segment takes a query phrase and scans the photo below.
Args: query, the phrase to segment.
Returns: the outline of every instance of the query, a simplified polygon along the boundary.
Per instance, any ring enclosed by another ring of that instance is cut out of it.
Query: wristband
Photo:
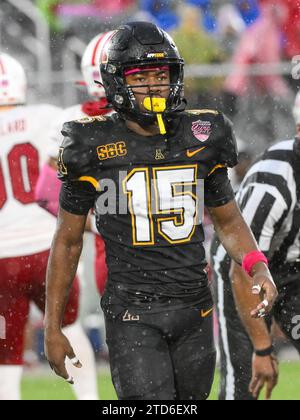
[[[268,267],[268,260],[264,254],[260,251],[253,251],[246,255],[243,260],[242,267],[246,273],[250,276],[253,268],[257,263],[261,262],[265,263]]]
[[[272,346],[264,350],[255,350],[255,352],[256,356],[261,357],[265,357],[270,356],[274,353],[274,349],[273,344]]]

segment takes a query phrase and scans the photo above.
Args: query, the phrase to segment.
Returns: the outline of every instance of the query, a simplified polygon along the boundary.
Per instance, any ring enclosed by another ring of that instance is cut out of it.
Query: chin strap
[[[153,112],[157,114],[157,120],[161,135],[165,135],[167,133],[164,121],[162,115],[162,114],[166,109],[166,99],[164,98],[156,98],[146,97],[144,100],[144,107],[149,111]]]

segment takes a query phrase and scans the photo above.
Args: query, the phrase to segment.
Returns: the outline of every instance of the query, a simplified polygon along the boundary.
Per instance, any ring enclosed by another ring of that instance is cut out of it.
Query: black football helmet
[[[174,117],[179,113],[185,110],[186,104],[184,97],[184,61],[181,57],[175,44],[171,37],[165,32],[152,23],[146,22],[138,22],[127,24],[119,27],[107,43],[102,56],[100,68],[106,95],[109,102],[117,112],[125,118],[144,124],[150,124],[156,120],[157,114],[151,111],[143,112],[139,107],[134,94],[134,88],[146,87],[141,85],[131,86],[126,84],[124,73],[128,68],[141,67],[169,66],[171,83],[169,84],[170,92],[163,115],[165,118],[170,119]]]

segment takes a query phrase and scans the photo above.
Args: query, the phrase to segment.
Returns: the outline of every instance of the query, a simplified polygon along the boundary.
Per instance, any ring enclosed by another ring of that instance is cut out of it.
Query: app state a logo
[[[157,149],[156,152],[155,156],[155,160],[164,160],[165,158],[165,157],[161,149]]]

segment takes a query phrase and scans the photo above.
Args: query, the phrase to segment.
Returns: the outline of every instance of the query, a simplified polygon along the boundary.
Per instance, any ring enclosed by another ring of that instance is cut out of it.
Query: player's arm
[[[70,343],[62,333],[62,324],[66,305],[68,300],[69,292],[76,274],[78,263],[82,248],[83,235],[86,222],[86,215],[74,215],[60,208],[57,228],[53,242],[49,262],[47,276],[46,303],[45,332],[45,353],[51,367],[56,374],[67,380],[70,379],[65,366],[65,357],[72,359],[76,357]],[[80,363],[76,362],[77,367],[81,367]]]
[[[90,168],[89,153],[86,154],[84,138],[80,132],[80,126],[75,123],[66,123],[63,130],[64,140],[59,155],[57,164],[62,184],[59,201],[60,205],[57,227],[51,251],[47,274],[45,333],[45,352],[51,366],[58,375],[68,380],[69,377],[65,367],[65,358],[69,357],[75,366],[81,367],[80,362],[72,360],[75,356],[70,343],[62,333],[62,321],[71,286],[77,270],[78,263],[82,248],[83,235],[86,223],[87,215],[94,206],[97,194],[95,187],[88,182],[80,181],[81,175],[89,175]]]
[[[204,191],[205,195],[204,200],[212,219],[216,231],[221,241],[231,258],[239,265],[247,266],[249,274],[253,279],[254,284],[253,289],[253,294],[260,294],[261,291],[264,296],[264,301],[258,305],[252,315],[258,318],[262,311],[271,311],[277,297],[278,293],[275,285],[266,263],[262,262],[266,259],[260,253],[258,245],[249,227],[245,221],[235,200],[233,191],[228,176],[226,167],[218,168],[205,179]]]
[[[245,283],[249,283],[250,279],[238,265],[234,263],[232,273],[232,286],[234,293],[239,314],[250,337],[255,351],[253,357],[253,373],[250,390],[256,398],[265,384],[267,385],[266,399],[270,399],[273,389],[278,381],[278,364],[273,354],[272,341],[271,336],[263,319],[254,321],[251,317],[249,309],[257,304],[257,298],[249,293],[247,288],[244,287]],[[242,191],[244,196],[242,211],[245,218],[251,227],[253,234],[265,253],[269,253],[271,245],[285,213],[288,212],[288,205],[280,192],[274,185],[271,189],[267,180],[261,179],[262,183],[256,182],[254,187],[250,182],[248,187],[243,186]],[[265,173],[261,170],[261,174]]]
[[[249,227],[245,221],[234,199],[226,205],[214,208],[208,208],[216,231],[223,245],[232,259],[241,266],[250,255],[254,252],[260,252],[256,241]],[[264,297],[264,301],[258,305],[251,313],[253,317],[258,318],[262,310],[270,312],[277,298],[278,294],[277,289],[267,266],[264,262],[260,261],[252,265],[249,273],[253,280],[254,285],[252,291],[256,296],[262,292]]]
[[[232,287],[238,311],[241,319],[246,329],[254,347],[255,351],[253,355],[252,370],[252,379],[249,389],[254,398],[258,398],[262,389],[266,384],[266,399],[269,400],[271,398],[272,392],[278,382],[279,371],[278,370],[278,362],[276,358],[273,354],[272,339],[264,319],[253,319],[250,314],[253,307],[259,304],[259,298],[252,295],[250,291],[251,289],[251,280],[238,264],[233,264],[232,277]]]

